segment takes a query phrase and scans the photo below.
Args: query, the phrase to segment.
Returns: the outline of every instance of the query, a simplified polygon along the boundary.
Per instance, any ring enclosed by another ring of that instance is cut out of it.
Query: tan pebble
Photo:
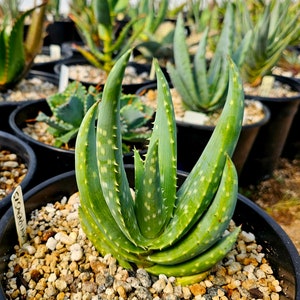
[[[94,273],[96,273],[96,274],[101,272],[102,270],[106,268],[106,265],[103,263],[97,260],[94,260],[90,262],[90,265]]]
[[[205,280],[204,283],[206,287],[210,287],[214,285],[213,284],[210,280]]]
[[[39,245],[38,246],[36,250],[36,252],[34,256],[37,258],[45,258],[47,250],[48,250],[46,246],[46,245],[41,244]]]
[[[126,281],[129,276],[128,271],[123,269],[123,270],[118,271],[116,275],[115,276],[115,277],[117,280]]]
[[[233,262],[228,266],[227,271],[229,275],[232,275],[236,273],[242,269],[242,267],[240,263],[236,262]]]
[[[200,295],[202,295],[206,293],[206,288],[199,284],[193,284],[195,285],[191,285],[190,288],[191,293],[195,296]]]
[[[247,258],[243,259],[242,263],[247,266],[248,265],[254,266],[258,266],[258,263],[256,259],[255,258],[245,257]]]
[[[72,261],[69,266],[69,270],[72,272],[76,271],[77,269],[78,271],[78,265],[76,261]]]
[[[46,281],[46,279],[45,278],[41,278],[37,284],[35,288],[37,291],[41,291],[45,290],[46,286],[47,286]]]
[[[159,293],[163,291],[163,290],[166,286],[166,281],[163,279],[158,279],[157,281],[153,283],[152,287],[153,287],[155,291]]]
[[[65,293],[64,292],[60,292],[56,297],[56,300],[65,300]]]
[[[189,288],[187,287],[182,287],[183,298],[185,299],[189,299],[191,296],[191,292]]]
[[[265,263],[263,263],[260,267],[261,270],[267,274],[273,274],[272,268],[267,264]]]
[[[67,284],[64,280],[60,279],[57,279],[55,282],[55,287],[60,291],[62,291],[66,289],[67,285]]]
[[[271,293],[271,300],[279,300],[280,298],[278,293],[273,293],[275,292]]]
[[[253,288],[256,288],[256,283],[254,279],[248,279],[242,282],[242,286],[247,290],[249,290]]]
[[[82,284],[82,291],[88,293],[96,293],[97,291],[97,284],[94,282],[88,281],[84,281]]]
[[[165,294],[172,294],[174,290],[172,285],[169,281],[166,286],[163,291],[164,291]]]
[[[47,285],[49,286],[45,289],[45,298],[48,299],[56,295],[57,293],[57,291],[55,287],[51,285]]]
[[[228,288],[233,290],[234,289],[235,289],[241,285],[241,281],[239,280],[232,280],[227,286]]]
[[[127,299],[127,296],[125,288],[122,286],[118,286],[117,289],[117,291],[120,297],[124,299]]]

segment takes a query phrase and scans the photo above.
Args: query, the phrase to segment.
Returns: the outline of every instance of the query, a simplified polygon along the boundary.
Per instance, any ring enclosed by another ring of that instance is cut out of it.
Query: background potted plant
[[[270,120],[260,131],[249,155],[249,159],[242,174],[242,178],[245,182],[249,181],[256,182],[267,176],[270,176],[275,168],[283,148],[299,103],[299,86],[288,78],[279,76],[271,76],[271,82],[275,81],[274,87],[280,82],[288,86],[290,91],[294,91],[294,95],[290,97],[284,96],[271,97],[271,93],[272,84],[265,83],[260,85],[264,77],[269,74],[281,56],[283,51],[291,42],[299,38],[299,31],[296,25],[299,21],[299,4],[287,0],[285,1],[271,1],[258,6],[254,14],[244,1],[237,2],[237,10],[240,15],[238,30],[240,30],[242,37],[250,28],[253,33],[253,37],[250,47],[249,55],[246,56],[241,68],[241,74],[244,82],[246,98],[257,99],[267,105],[271,112],[271,116]],[[259,93],[248,90],[248,85],[255,86],[261,86]]]
[[[46,99],[30,102],[18,108],[12,112],[9,122],[13,132],[32,146],[36,153],[39,166],[41,166],[40,171],[40,176],[41,180],[45,179],[63,172],[74,169],[74,150],[75,142],[79,127],[85,114],[91,106],[102,98],[102,92],[97,90],[93,85],[88,88],[78,82],[74,81],[68,85],[64,91],[50,96]],[[154,110],[143,103],[137,95],[128,95],[122,94],[121,103],[121,113],[123,140],[122,146],[125,153],[124,160],[128,163],[132,162],[132,152],[134,147],[144,152],[152,127],[151,122],[153,116]]]
[[[178,17],[175,31],[173,48],[174,50],[174,65],[170,63],[167,64],[167,69],[174,88],[179,94],[180,100],[178,101],[181,108],[180,111],[195,111],[203,114],[194,117],[195,122],[191,122],[191,113],[187,117],[177,116],[178,153],[179,159],[179,168],[189,172],[197,160],[199,155],[203,150],[214,129],[214,125],[202,123],[198,121],[204,118],[215,118],[215,114],[223,107],[228,86],[228,71],[229,63],[228,56],[232,56],[239,66],[242,62],[249,45],[251,35],[250,31],[237,50],[234,46],[234,11],[232,5],[228,3],[224,23],[217,46],[210,62],[207,62],[207,46],[208,42],[209,28],[206,29],[198,45],[197,51],[192,59],[190,51],[185,39],[186,35],[182,15]],[[264,108],[265,115],[260,121],[253,124],[244,125],[242,131],[239,142],[233,157],[239,173],[240,173],[246,160],[256,135],[259,129],[269,118],[268,111]]]
[[[33,77],[38,78],[44,81],[46,77],[48,82],[57,83],[57,79],[55,76],[51,77],[46,74],[38,74],[30,71],[35,57],[40,51],[42,45],[44,30],[44,19],[46,7],[46,1],[41,5],[29,10],[25,12],[19,12],[18,1],[7,1],[0,5],[0,14],[2,14],[0,29],[0,65],[2,66],[0,72],[0,110],[1,114],[0,121],[1,130],[9,130],[8,125],[8,117],[11,111],[19,104],[17,101],[28,100],[23,94],[30,94],[24,86],[22,81],[25,77],[30,80],[30,84],[34,86]],[[31,17],[31,22],[26,34],[24,34],[24,25],[25,18],[30,15]],[[41,98],[41,93],[45,94],[45,89],[41,90],[35,89],[35,97]],[[55,87],[48,84],[47,89],[50,93]],[[13,98],[12,93],[17,90],[17,95]],[[39,80],[39,85],[45,87]],[[23,88],[21,93],[19,87]],[[24,35],[26,36],[24,41]],[[31,95],[34,93],[31,91]]]

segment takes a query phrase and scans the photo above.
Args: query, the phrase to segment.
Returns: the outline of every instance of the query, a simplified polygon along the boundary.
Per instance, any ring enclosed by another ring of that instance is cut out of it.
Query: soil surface
[[[277,221],[289,236],[300,253],[300,158],[289,160],[285,158],[281,158],[277,168],[274,172],[272,177],[259,183],[257,186],[251,186],[241,189],[240,193],[252,200],[261,207]]]

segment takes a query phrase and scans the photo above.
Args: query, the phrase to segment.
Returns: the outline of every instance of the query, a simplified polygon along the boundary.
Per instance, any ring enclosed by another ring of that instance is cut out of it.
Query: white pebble
[[[58,242],[55,238],[51,237],[47,240],[46,245],[46,247],[51,250],[54,251]]]
[[[83,251],[81,247],[78,243],[74,244],[70,247],[71,254],[70,259],[71,257],[71,261],[79,261],[83,256]]]

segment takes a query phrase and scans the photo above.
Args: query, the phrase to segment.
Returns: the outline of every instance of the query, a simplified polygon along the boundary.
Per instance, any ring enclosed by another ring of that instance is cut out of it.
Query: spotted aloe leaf
[[[177,189],[176,164],[176,123],[168,84],[156,60],[155,67],[158,86],[158,106],[146,156],[143,157],[135,150],[135,185],[130,188],[123,161],[121,143],[122,139],[120,113],[121,83],[125,68],[131,52],[127,52],[115,65],[109,75],[103,93],[102,101],[96,104],[89,110],[80,127],[75,150],[76,175],[81,201],[80,218],[87,235],[102,254],[112,253],[122,265],[129,268],[132,263],[157,275],[161,273],[180,277],[180,282],[188,282],[200,278],[230,250],[235,242],[240,230],[238,226],[232,233],[224,234],[233,212],[237,194],[237,177],[235,168],[230,158],[235,147],[241,128],[243,113],[243,91],[238,72],[233,62],[229,60],[229,83],[227,99],[222,115],[206,148],[192,171],[188,176],[182,186]],[[165,262],[161,255],[169,256]],[[201,243],[197,237],[201,231]]]

